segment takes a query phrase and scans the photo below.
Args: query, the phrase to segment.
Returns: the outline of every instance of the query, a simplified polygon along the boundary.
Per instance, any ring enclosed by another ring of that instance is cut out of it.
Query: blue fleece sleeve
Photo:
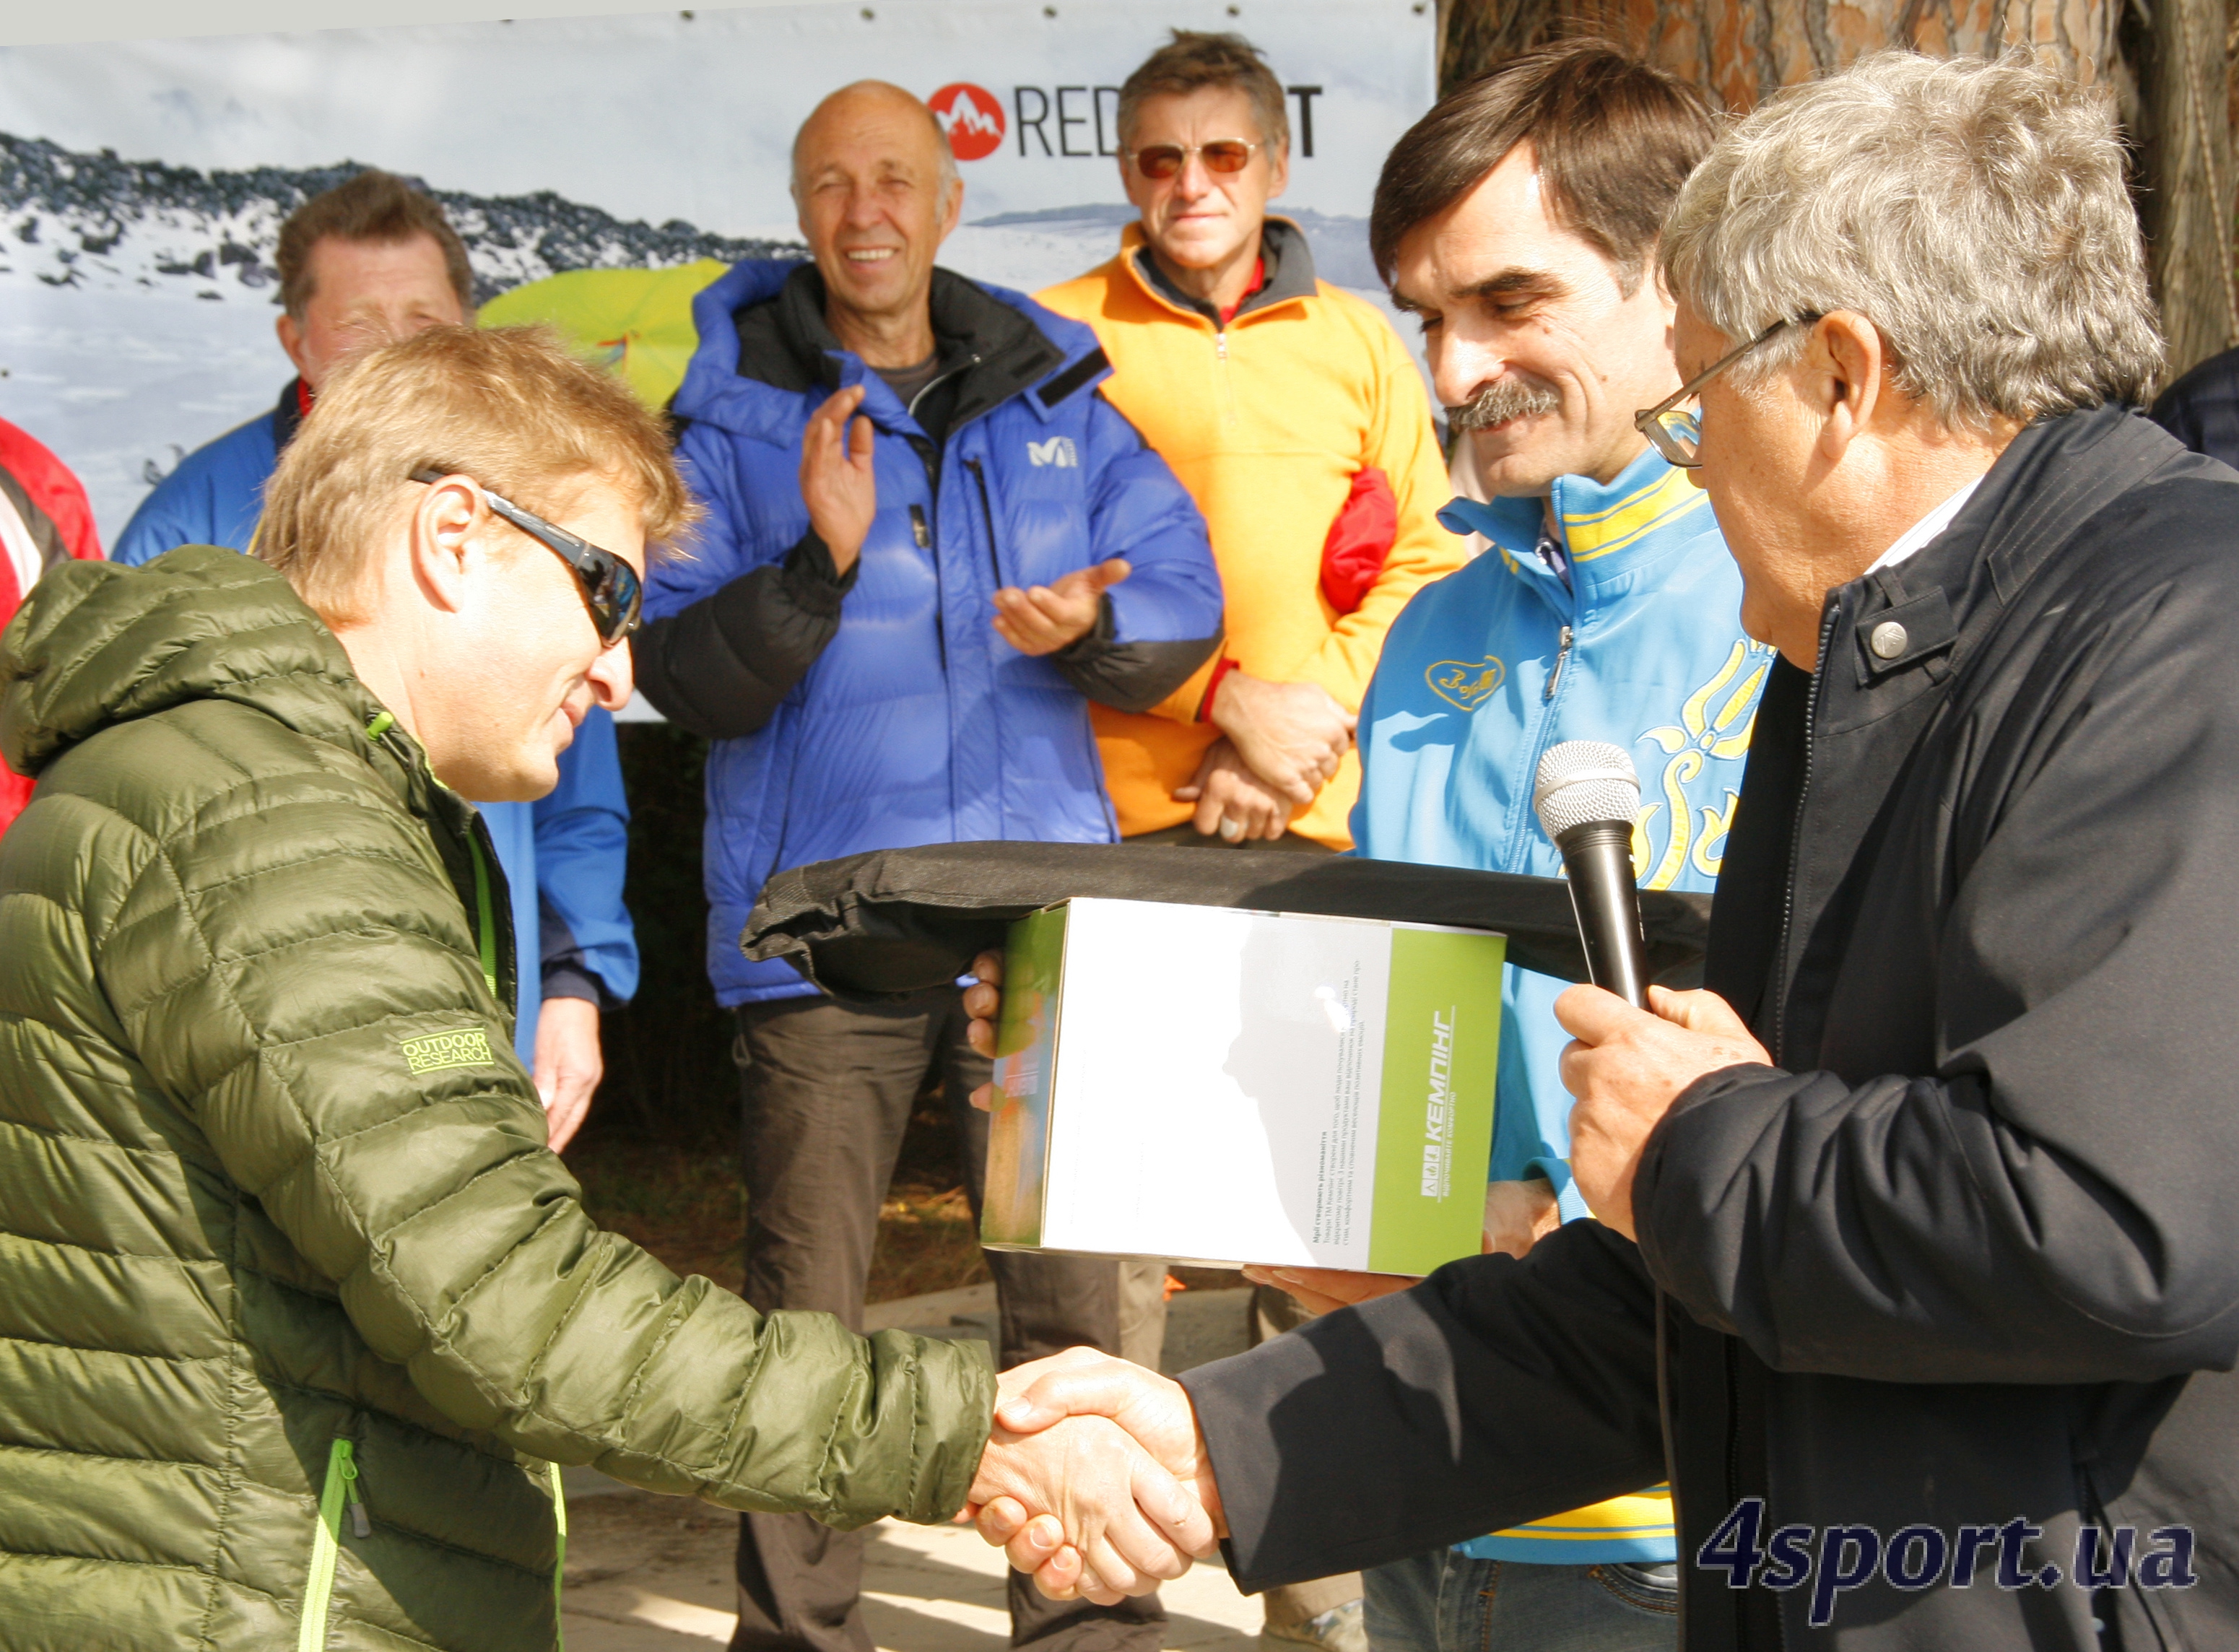
[[[633,924],[623,903],[628,820],[613,720],[607,711],[595,707],[579,727],[574,742],[560,757],[558,786],[534,806],[541,996],[588,998],[607,1010],[619,1007],[634,993],[640,971]]]
[[[1132,424],[1096,391],[1086,415],[1086,438],[1093,559],[1125,558],[1133,569],[1128,579],[1108,592],[1115,644],[1194,640],[1216,637],[1222,628],[1223,592],[1202,515],[1164,460],[1147,447]]]

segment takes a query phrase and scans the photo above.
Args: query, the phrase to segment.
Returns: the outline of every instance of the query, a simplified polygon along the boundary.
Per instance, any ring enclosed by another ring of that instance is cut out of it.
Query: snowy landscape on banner
[[[964,222],[940,261],[963,273],[1031,292],[1108,258],[1130,212],[1119,186],[1113,116],[1118,83],[1174,26],[1240,30],[1262,48],[1292,96],[1292,184],[1276,206],[1306,227],[1322,278],[1384,302],[1365,244],[1365,214],[1381,156],[1432,99],[1431,9],[1406,0],[1289,0],[1239,6],[1108,0],[1053,9],[1007,0],[891,0],[884,5],[794,4],[647,16],[0,49],[0,415],[48,442],[85,481],[106,543],[179,456],[269,408],[291,372],[274,338],[277,228],[301,202],[368,164],[405,173],[433,191],[468,244],[480,302],[570,269],[662,268],[800,251],[787,184],[792,132],[823,94],[854,78],[887,78],[926,96],[949,128],[967,188]]]

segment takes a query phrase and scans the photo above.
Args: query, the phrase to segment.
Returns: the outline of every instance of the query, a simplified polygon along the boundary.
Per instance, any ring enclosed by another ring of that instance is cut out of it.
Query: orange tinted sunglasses
[[[1132,151],[1129,157],[1146,178],[1162,181],[1178,176],[1193,155],[1200,156],[1207,170],[1212,173],[1232,175],[1245,169],[1259,144],[1239,140],[1220,140],[1200,145],[1153,144]]]

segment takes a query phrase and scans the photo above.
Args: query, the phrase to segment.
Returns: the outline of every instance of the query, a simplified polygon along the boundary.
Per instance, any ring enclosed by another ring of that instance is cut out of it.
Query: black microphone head
[[[1630,833],[1638,811],[1640,786],[1633,764],[1624,748],[1606,742],[1579,740],[1556,744],[1544,753],[1537,770],[1533,806],[1546,837],[1558,843],[1565,833],[1588,822],[1620,822]]]

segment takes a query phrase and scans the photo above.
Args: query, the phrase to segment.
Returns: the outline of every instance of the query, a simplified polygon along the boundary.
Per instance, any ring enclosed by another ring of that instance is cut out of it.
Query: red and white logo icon
[[[1002,143],[1007,128],[1001,103],[984,88],[967,83],[955,83],[941,87],[927,102],[947,135],[952,149],[958,161],[975,161],[993,153]]]

